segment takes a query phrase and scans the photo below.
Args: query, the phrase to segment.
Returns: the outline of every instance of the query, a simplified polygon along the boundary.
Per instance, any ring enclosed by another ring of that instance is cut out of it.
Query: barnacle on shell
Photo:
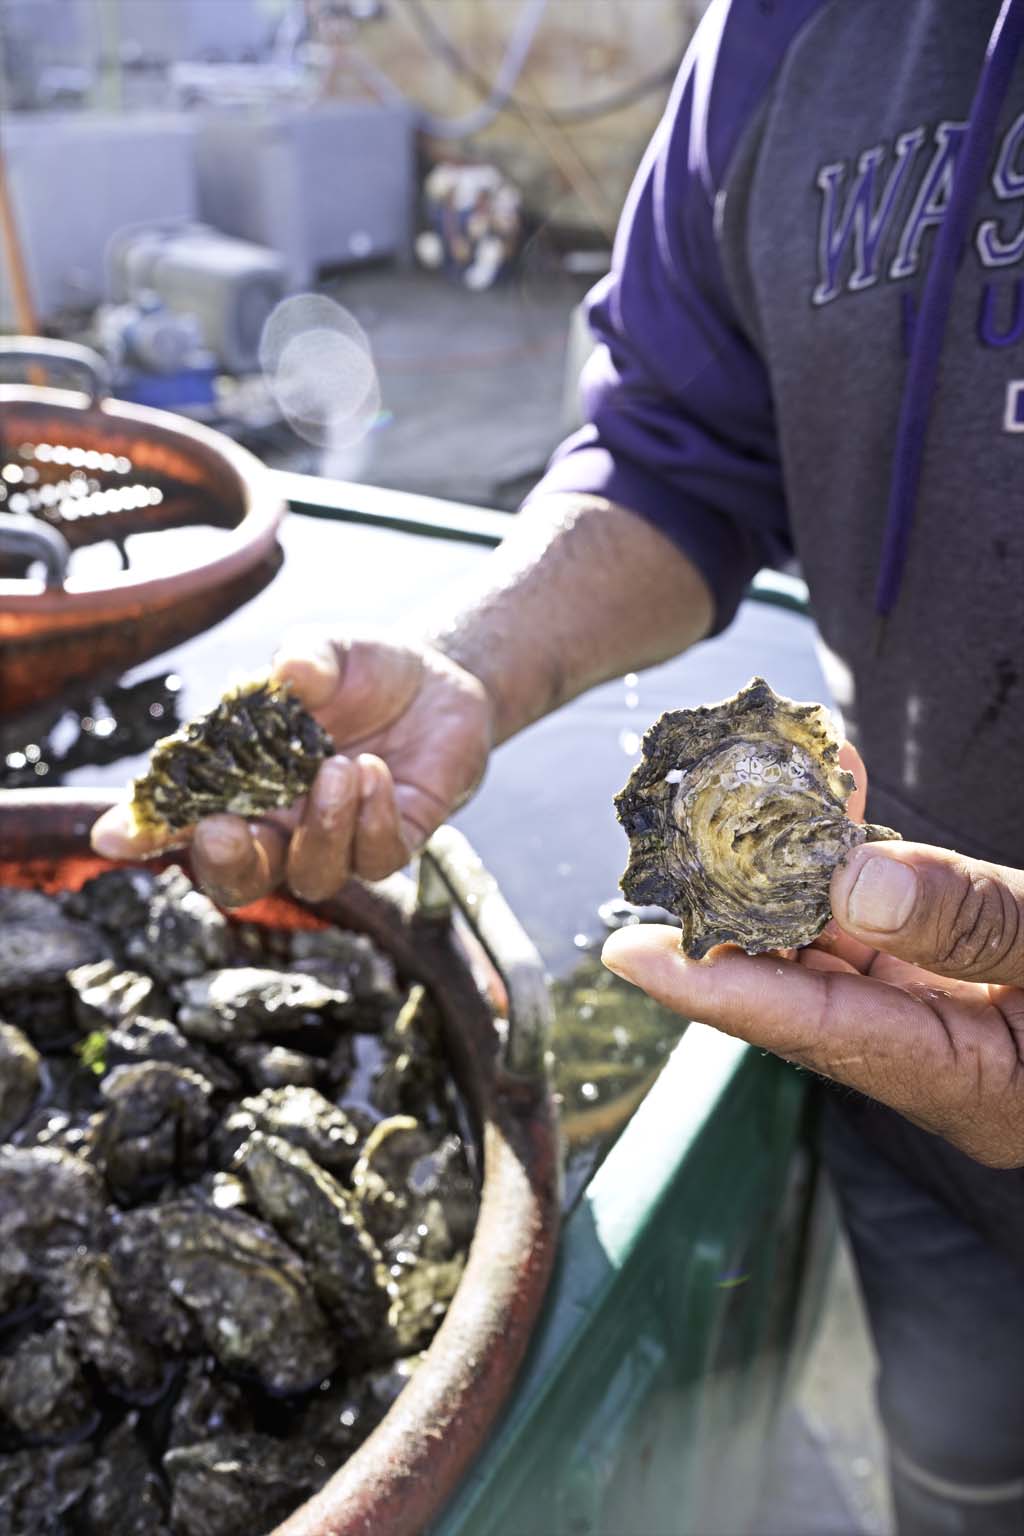
[[[799,704],[777,695],[763,679],[756,678],[734,697],[704,708],[667,712],[645,733],[641,759],[614,805],[630,842],[630,859],[620,885],[632,903],[665,907],[682,919],[681,950],[697,959],[718,943],[733,942],[751,953],[803,945],[815,938],[830,918],[829,883],[833,871],[849,850],[863,842],[898,838],[889,828],[849,821],[844,810],[856,783],[839,765],[837,736],[829,713],[819,704]]]
[[[153,748],[147,773],[133,781],[131,808],[138,829],[179,830],[216,811],[251,816],[291,804],[308,791],[322,762],[335,750],[330,737],[303,707],[287,685],[260,679],[231,689],[209,712],[188,722]]]

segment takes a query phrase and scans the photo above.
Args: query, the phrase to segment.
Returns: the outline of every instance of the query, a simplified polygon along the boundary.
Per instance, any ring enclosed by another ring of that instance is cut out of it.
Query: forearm
[[[429,641],[484,682],[494,707],[496,744],[600,681],[661,661],[705,637],[713,621],[713,601],[706,583],[691,561],[663,534],[635,514],[594,496],[544,497],[519,515],[511,532],[459,606],[425,625]]]

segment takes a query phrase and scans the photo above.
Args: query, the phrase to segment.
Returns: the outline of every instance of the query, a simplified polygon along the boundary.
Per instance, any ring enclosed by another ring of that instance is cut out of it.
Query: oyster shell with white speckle
[[[682,923],[681,949],[691,958],[701,958],[716,944],[732,942],[753,953],[808,944],[830,918],[829,883],[833,871],[851,849],[864,842],[897,838],[899,834],[885,827],[854,823],[844,813],[855,779],[838,765],[839,742],[829,713],[819,704],[799,704],[775,694],[765,681],[757,677],[734,697],[712,706],[666,712],[645,734],[640,762],[615,801],[617,815],[630,840],[630,859],[620,885],[631,902],[659,905],[678,915]]]
[[[232,688],[211,711],[183,725],[178,731],[156,743],[147,773],[133,781],[130,808],[139,829],[179,830],[216,811],[251,816],[289,805],[308,791],[320,765],[335,750],[330,737],[303,707],[287,685],[262,679]]]

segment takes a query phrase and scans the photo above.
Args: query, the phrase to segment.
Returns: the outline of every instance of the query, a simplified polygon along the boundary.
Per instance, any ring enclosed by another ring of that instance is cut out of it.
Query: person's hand
[[[284,878],[297,896],[314,901],[328,898],[352,875],[378,880],[398,869],[480,782],[491,745],[491,705],[481,682],[435,649],[375,639],[337,640],[320,631],[304,631],[290,638],[274,660],[273,677],[290,682],[297,696],[331,736],[339,752],[322,764],[309,794],[290,808],[251,823],[232,815],[209,816],[188,832],[163,839],[135,832],[126,805],[119,805],[98,819],[91,834],[94,849],[112,859],[145,857],[190,840],[195,876],[214,899],[224,906],[240,906],[265,895]]]
[[[771,954],[752,957],[725,945],[698,963],[681,955],[678,929],[652,924],[620,929],[605,943],[604,964],[674,1011],[716,1027],[881,1101],[924,1128],[941,1135],[979,1162],[1001,1168],[1024,1166],[1024,872],[978,861],[925,845],[885,842],[855,848],[832,878],[831,901],[835,920],[813,944],[788,958]]]

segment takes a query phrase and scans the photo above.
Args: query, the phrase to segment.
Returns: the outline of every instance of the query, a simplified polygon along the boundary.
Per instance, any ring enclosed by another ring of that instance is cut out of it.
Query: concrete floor
[[[370,340],[380,386],[382,411],[372,430],[357,444],[313,450],[297,442],[274,458],[287,467],[514,511],[561,438],[565,347],[571,309],[585,293],[585,286],[570,279],[526,277],[503,284],[484,294],[475,294],[440,276],[380,269],[347,274],[327,285],[326,292],[354,316]]]
[[[573,281],[529,278],[474,295],[442,278],[418,273],[367,271],[338,278],[328,291],[355,316],[370,340],[381,386],[382,410],[376,427],[354,447],[318,449],[283,439],[270,459],[289,467],[512,510],[564,434],[564,358],[571,310],[585,290]],[[887,1536],[892,1529],[886,1494],[881,1435],[870,1392],[874,1360],[847,1251],[840,1248],[829,1286],[823,1322],[790,1414],[780,1428],[759,1520],[751,1536]]]

